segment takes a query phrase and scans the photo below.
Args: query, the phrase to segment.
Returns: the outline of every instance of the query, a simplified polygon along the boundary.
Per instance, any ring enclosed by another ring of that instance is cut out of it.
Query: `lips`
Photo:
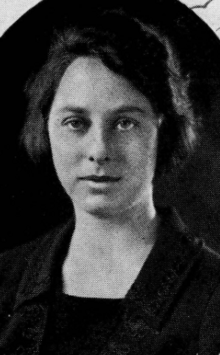
[[[91,181],[98,183],[103,183],[114,182],[118,182],[120,179],[120,177],[103,176],[90,175],[92,176],[88,176],[80,178],[80,180]]]

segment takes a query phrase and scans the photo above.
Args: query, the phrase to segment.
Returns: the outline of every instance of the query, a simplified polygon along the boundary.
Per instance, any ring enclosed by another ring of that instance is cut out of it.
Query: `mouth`
[[[101,176],[91,175],[89,176],[81,177],[80,180],[91,181],[98,183],[106,183],[113,182],[111,183],[117,182],[122,178],[118,177],[106,176]]]

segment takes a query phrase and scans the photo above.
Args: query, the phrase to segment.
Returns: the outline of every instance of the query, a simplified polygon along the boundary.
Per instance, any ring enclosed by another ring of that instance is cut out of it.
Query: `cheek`
[[[156,159],[157,143],[157,137],[156,133],[151,132],[153,133],[150,135],[138,137],[138,139],[134,139],[132,140],[127,144],[125,149],[126,153],[127,161],[130,161],[130,164],[136,168],[138,167],[143,169],[146,164],[150,164],[152,162]]]
[[[74,162],[78,160],[79,158],[80,153],[79,144],[77,144],[73,138],[62,132],[60,128],[58,123],[49,121],[49,125],[48,127],[50,144],[53,158],[54,162],[56,165],[65,166],[65,165],[69,166],[71,161]]]
[[[53,141],[52,143],[51,141],[51,146],[53,161],[56,170],[59,178],[63,179],[67,179],[74,174],[74,176],[77,172],[77,168],[79,167],[81,158],[81,154],[80,152],[75,145],[66,144],[62,140],[62,143],[58,141],[57,142]]]

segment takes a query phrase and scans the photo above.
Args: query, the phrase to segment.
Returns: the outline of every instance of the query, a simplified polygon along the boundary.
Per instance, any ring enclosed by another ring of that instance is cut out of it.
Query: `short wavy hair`
[[[121,11],[107,11],[88,23],[74,26],[66,25],[55,30],[53,34],[47,60],[38,73],[28,80],[26,87],[26,91],[28,102],[27,116],[21,135],[21,140],[33,162],[39,162],[43,156],[51,157],[50,146],[47,127],[50,108],[61,79],[68,66],[79,56],[91,56],[100,58],[109,69],[127,79],[141,92],[149,99],[156,113],[164,115],[164,119],[159,129],[157,157],[155,176],[157,177],[166,172],[177,168],[186,161],[196,141],[197,135],[199,118],[195,115],[192,103],[189,96],[189,92],[191,83],[189,74],[183,74],[180,61],[173,45],[159,30],[143,23],[139,19],[129,16]]]

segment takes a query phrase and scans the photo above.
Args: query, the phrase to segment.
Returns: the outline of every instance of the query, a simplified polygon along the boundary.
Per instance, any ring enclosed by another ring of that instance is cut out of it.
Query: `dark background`
[[[44,5],[40,4],[30,11],[8,30],[0,41],[0,84],[1,90],[0,97],[1,107],[1,167],[2,183],[1,190],[2,212],[1,251],[35,238],[57,224],[71,216],[72,209],[55,176],[48,166],[47,162],[42,161],[40,165],[36,166],[31,162],[23,148],[19,144],[19,134],[24,121],[26,105],[26,99],[23,91],[25,83],[30,74],[36,72],[46,57],[52,29],[59,21],[62,11],[67,14],[71,13],[71,22],[76,23],[81,16],[86,16],[84,9],[78,5],[74,7],[74,12],[68,7],[73,6],[73,2],[66,0],[45,0]],[[220,72],[220,42],[208,27],[197,16],[175,0],[152,0],[150,13],[145,12],[146,22],[165,27],[163,31],[170,36],[184,63],[184,70],[191,73],[195,83],[194,90],[191,95],[199,113],[203,118],[203,126],[200,131],[200,142],[191,158],[179,175],[170,174],[163,177],[155,186],[155,200],[157,204],[176,206],[184,220],[197,235],[202,234],[209,245],[220,252]],[[88,8],[87,13],[91,16],[93,9]],[[141,4],[139,8],[140,14],[144,12]],[[110,6],[115,6],[112,1]]]

